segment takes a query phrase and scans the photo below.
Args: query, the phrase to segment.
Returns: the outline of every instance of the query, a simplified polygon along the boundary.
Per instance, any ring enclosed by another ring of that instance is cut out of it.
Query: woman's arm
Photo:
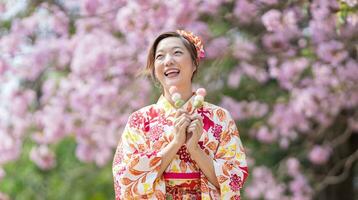
[[[215,173],[220,185],[220,193],[221,199],[228,199],[240,197],[240,192],[246,180],[248,175],[248,171],[245,152],[240,137],[237,127],[229,112],[224,109],[217,109],[215,113],[217,117],[218,115],[217,121],[221,121],[225,124],[223,129],[220,135],[220,140],[219,145],[213,159]]]
[[[168,166],[169,165],[180,148],[181,146],[181,144],[173,140],[166,146],[166,147],[161,150],[158,154],[160,154],[162,158],[162,160],[159,171],[158,172],[157,178],[162,176],[163,173]]]
[[[213,159],[209,156],[197,145],[197,147],[196,148],[192,148],[190,152],[191,157],[197,164],[201,170],[208,179],[216,188],[220,189],[220,186],[218,180],[216,176],[214,167],[213,163]]]
[[[229,199],[233,197],[240,197],[240,191],[248,175],[248,172],[245,153],[239,135],[235,122],[231,117],[228,111],[223,109],[219,109],[214,113],[221,118],[217,120],[225,124],[224,128],[220,135],[220,141],[217,150],[212,157],[206,154],[198,145],[199,138],[200,138],[203,131],[203,124],[200,118],[194,116],[191,118],[196,118],[188,127],[189,138],[187,144],[188,150],[193,160],[195,160],[200,168],[207,178],[212,184],[220,189],[220,194],[222,199]]]
[[[166,147],[161,150],[158,154],[160,154],[162,158],[162,160],[159,171],[158,172],[157,178],[160,177],[171,162],[176,154],[180,148],[184,143],[186,139],[186,131],[187,127],[190,123],[190,118],[186,112],[182,110],[178,110],[175,116],[174,127],[174,138]]]
[[[191,157],[197,164],[201,170],[208,179],[213,185],[219,189],[220,187],[218,180],[216,176],[213,161],[213,159],[209,156],[199,147],[198,142],[203,132],[203,123],[201,118],[199,115],[195,115],[190,118],[193,120],[189,126],[187,132],[188,130],[188,138],[187,145],[189,154],[190,153]]]

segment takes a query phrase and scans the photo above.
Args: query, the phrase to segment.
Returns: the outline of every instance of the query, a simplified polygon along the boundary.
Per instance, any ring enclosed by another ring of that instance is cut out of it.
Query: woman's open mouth
[[[180,70],[178,69],[170,69],[166,71],[165,71],[164,75],[169,78],[172,78],[176,77],[180,74]]]

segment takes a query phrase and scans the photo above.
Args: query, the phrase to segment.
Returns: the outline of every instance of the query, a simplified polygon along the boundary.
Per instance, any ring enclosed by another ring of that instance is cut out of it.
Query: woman
[[[204,56],[203,46],[200,38],[187,31],[164,32],[156,38],[149,52],[147,62],[146,71],[151,74],[152,78],[160,83],[163,93],[156,104],[150,105],[132,113],[124,130],[114,158],[113,171],[115,186],[116,199],[240,199],[240,190],[248,174],[247,165],[243,147],[239,137],[239,133],[235,124],[228,111],[205,101],[199,109],[193,106],[195,94],[192,90],[192,79],[198,69],[200,59]],[[168,88],[175,86],[185,104],[179,108],[175,107]]]

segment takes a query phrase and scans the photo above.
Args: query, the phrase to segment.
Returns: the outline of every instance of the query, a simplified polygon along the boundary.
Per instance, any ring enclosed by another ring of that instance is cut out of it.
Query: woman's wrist
[[[197,144],[192,144],[194,145],[187,146],[188,152],[193,156],[195,156],[201,153],[201,151],[200,153],[201,149],[199,145]]]
[[[169,144],[173,146],[173,147],[178,149],[179,151],[179,148],[184,144],[179,142],[180,141],[172,140]]]

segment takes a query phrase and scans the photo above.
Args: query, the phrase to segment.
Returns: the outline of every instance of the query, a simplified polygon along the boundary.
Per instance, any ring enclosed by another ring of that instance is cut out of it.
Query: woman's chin
[[[173,86],[177,86],[177,87],[182,84],[181,83],[180,79],[168,79],[167,81],[166,79],[166,84],[168,88],[172,87]]]

